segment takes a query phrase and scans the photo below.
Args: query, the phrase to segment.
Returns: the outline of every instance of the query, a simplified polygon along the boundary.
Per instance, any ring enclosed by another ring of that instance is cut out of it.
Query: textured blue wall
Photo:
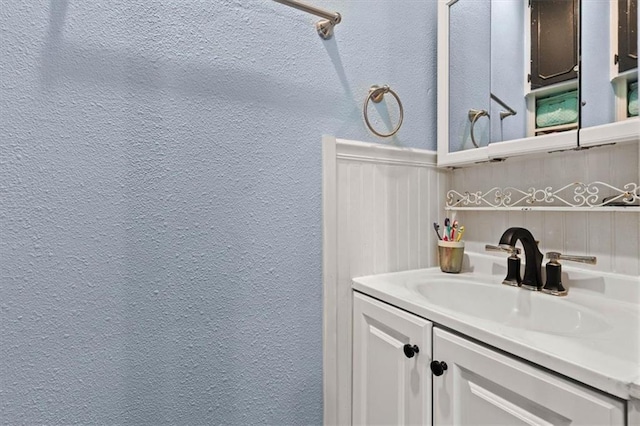
[[[318,5],[340,11],[344,17],[333,40],[323,42],[312,27],[315,17],[270,1],[210,0],[163,1],[117,0],[106,2],[43,0],[26,2],[2,1],[0,12],[0,423],[259,424],[318,424],[322,422],[321,185],[321,134],[376,141],[363,126],[360,107],[370,85],[388,83],[400,94],[405,106],[405,124],[393,144],[435,149],[436,50],[436,2],[365,2],[315,1]]]
[[[585,104],[581,110],[581,126],[586,127],[615,122],[615,94],[614,87],[610,81],[610,67],[611,59],[610,37],[611,33],[608,29],[610,25],[610,2],[606,0],[590,0],[581,2],[582,26],[583,30],[581,34],[582,58],[581,70],[582,76],[580,83],[582,100]]]
[[[470,137],[470,124],[468,113],[470,109],[485,110],[490,111],[491,105],[490,93],[491,89],[491,3],[487,1],[456,2],[450,7],[449,74],[449,149],[453,152],[469,149],[475,149]],[[479,146],[487,146],[490,139],[490,121],[486,116],[478,119],[474,127],[474,137]]]
[[[491,101],[491,141],[496,142],[522,138],[526,137],[526,120],[527,116],[525,92],[525,53],[523,47],[525,43],[525,33],[524,22],[526,1],[496,0],[491,0],[491,92],[516,111],[516,114],[500,120],[500,112],[506,110],[495,101]]]

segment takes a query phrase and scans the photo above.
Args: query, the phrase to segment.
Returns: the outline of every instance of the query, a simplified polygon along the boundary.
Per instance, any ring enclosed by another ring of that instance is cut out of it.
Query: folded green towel
[[[570,91],[536,100],[536,127],[541,128],[577,122],[578,116],[578,98],[577,90]]]
[[[634,116],[638,116],[638,81],[630,84],[628,94],[628,114],[630,117]]]

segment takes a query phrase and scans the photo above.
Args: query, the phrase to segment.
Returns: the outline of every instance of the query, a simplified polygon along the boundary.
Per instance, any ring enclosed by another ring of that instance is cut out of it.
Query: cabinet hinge
[[[531,74],[528,74],[527,77],[527,82],[530,83],[531,81]]]
[[[617,64],[618,64],[619,60],[619,58],[618,54],[614,54],[614,65]]]

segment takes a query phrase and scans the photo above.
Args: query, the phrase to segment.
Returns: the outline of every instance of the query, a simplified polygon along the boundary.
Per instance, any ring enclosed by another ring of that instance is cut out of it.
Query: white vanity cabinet
[[[353,381],[352,420],[354,425],[374,424],[495,425],[626,425],[624,401],[596,391],[535,366],[432,325],[428,320],[354,291],[353,318]],[[430,371],[431,361],[437,361],[442,368],[446,362],[446,369],[437,376]],[[405,354],[404,345],[418,346],[419,352],[410,357]]]
[[[446,362],[448,368],[443,375],[433,378],[433,397],[434,425],[569,425],[625,425],[625,407],[621,401],[559,377],[542,369],[476,344],[464,338],[440,329],[434,329],[434,360]]]
[[[432,326],[430,322],[389,305],[358,293],[354,293],[353,352],[353,391],[352,420],[354,425],[374,424],[397,425],[409,424],[416,425],[431,425],[431,373],[429,369],[431,358],[431,338]],[[409,354],[414,356],[408,357],[405,353],[404,345],[410,345]],[[417,346],[418,352],[413,354],[413,350]]]

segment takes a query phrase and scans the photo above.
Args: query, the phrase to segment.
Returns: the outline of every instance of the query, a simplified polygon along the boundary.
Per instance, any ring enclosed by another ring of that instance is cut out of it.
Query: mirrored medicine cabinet
[[[637,23],[637,0],[438,0],[438,165],[445,167],[460,166],[521,155],[564,150],[611,143],[638,142],[640,130],[638,112]]]

